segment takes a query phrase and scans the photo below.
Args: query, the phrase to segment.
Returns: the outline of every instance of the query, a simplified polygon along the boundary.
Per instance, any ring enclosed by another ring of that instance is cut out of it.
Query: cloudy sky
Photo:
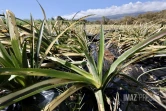
[[[76,18],[79,18],[86,15],[93,14],[98,17],[113,15],[120,14],[129,13],[140,12],[145,11],[143,12],[150,11],[161,10],[166,9],[166,0],[38,0],[43,7],[46,13],[47,17],[48,18],[55,17],[59,15],[68,19],[71,19],[74,15],[76,12],[81,11],[77,14]],[[28,18],[30,17],[30,13],[32,14],[34,18],[38,19],[38,18],[42,19],[43,17],[42,11],[36,1],[37,0],[15,0],[11,2],[11,0],[0,0],[1,5],[0,7],[0,11],[1,13],[5,12],[6,9],[13,11],[17,17],[22,18]]]

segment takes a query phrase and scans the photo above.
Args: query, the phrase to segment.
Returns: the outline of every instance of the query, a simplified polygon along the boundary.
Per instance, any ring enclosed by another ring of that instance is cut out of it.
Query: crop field
[[[165,74],[166,70],[166,27],[159,24],[150,23],[127,25],[107,25],[85,24],[82,22],[86,17],[71,21],[57,20],[49,20],[45,19],[40,21],[34,20],[32,15],[28,22],[17,18],[11,11],[7,10],[4,16],[2,13],[0,20],[0,110],[12,108],[13,109],[20,108],[24,111],[69,111],[91,111],[115,111],[118,109],[132,111],[142,111],[155,109],[154,111],[166,109],[166,89],[165,84],[166,78]],[[43,14],[45,17],[45,13],[43,9]]]

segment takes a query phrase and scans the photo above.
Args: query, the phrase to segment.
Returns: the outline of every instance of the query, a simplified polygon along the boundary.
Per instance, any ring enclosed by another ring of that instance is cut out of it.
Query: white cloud
[[[153,1],[145,2],[141,2],[137,1],[139,2],[133,3],[131,2],[127,4],[125,4],[121,6],[113,6],[102,9],[89,9],[85,11],[81,11],[77,14],[75,18],[77,19],[90,14],[94,14],[96,15],[92,17],[98,17],[107,16],[119,14],[129,13],[142,12],[153,11],[162,10],[166,9],[166,1]],[[61,17],[68,19],[72,19],[75,14],[74,12],[73,14],[64,15]]]

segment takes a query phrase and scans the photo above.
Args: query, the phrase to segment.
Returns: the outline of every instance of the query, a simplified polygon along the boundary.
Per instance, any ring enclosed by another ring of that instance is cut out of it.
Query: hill
[[[125,23],[129,24],[140,23],[145,23],[152,22],[160,24],[166,24],[166,10],[161,10],[163,11],[147,12],[132,13],[126,14],[122,14],[105,17],[95,18],[88,18],[87,20],[91,23],[99,23],[103,22],[103,24],[127,24]]]
[[[106,18],[114,20],[121,19],[126,16],[131,16],[135,17],[141,14],[147,13],[145,12],[138,12],[136,13],[132,13],[118,14],[109,16],[105,16]],[[92,17],[94,16],[91,17],[86,19],[86,20],[91,21],[102,20],[102,17]]]

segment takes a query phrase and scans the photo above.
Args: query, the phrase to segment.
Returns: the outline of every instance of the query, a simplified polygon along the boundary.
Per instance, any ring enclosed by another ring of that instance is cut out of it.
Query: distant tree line
[[[165,23],[166,25],[166,10],[163,10],[159,12],[149,12],[142,14],[137,15],[139,16],[124,16],[123,18],[114,20],[104,17],[102,17],[102,20],[98,20],[90,22],[90,23],[97,24],[101,24],[101,23],[106,25],[109,24],[130,24],[128,25],[132,24],[147,23],[151,22],[164,25]]]
[[[84,20],[86,19],[80,21],[81,24],[101,24],[108,25],[113,24],[118,25],[123,24],[121,25],[126,24],[130,25],[133,24],[147,23],[151,22],[154,23],[161,24],[161,26],[165,25],[166,23],[166,10],[161,10],[163,11],[155,12],[149,12],[142,14],[137,15],[139,16],[124,16],[123,18],[119,19],[110,19],[104,16],[103,16],[101,20],[91,21]],[[53,16],[50,20],[49,18],[48,21],[52,21],[56,20],[65,22],[71,21],[71,20],[68,20],[67,20],[60,16],[57,16],[57,18],[53,18]],[[24,25],[25,23],[25,22],[18,20],[17,19],[17,23],[20,25]],[[42,20],[40,19],[36,19],[35,22],[37,24],[39,23],[40,24]],[[29,23],[30,23],[30,19],[24,19],[24,21],[25,21]],[[73,21],[74,21],[76,20],[72,20]]]

